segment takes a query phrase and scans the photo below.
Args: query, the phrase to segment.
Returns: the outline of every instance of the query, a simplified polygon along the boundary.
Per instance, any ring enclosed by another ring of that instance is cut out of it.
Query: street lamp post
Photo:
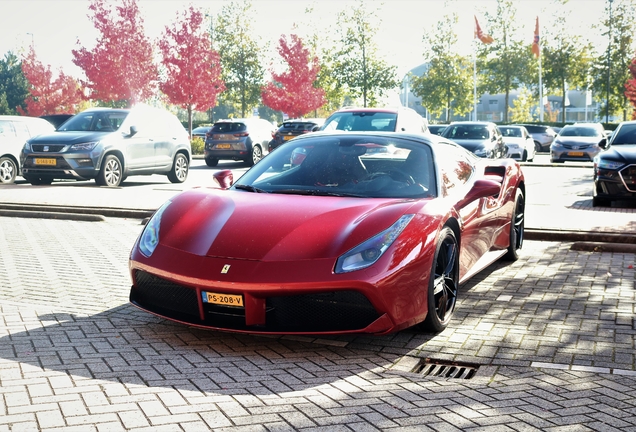
[[[613,0],[609,0],[609,31],[608,36],[609,40],[608,43],[607,66],[607,81],[606,104],[606,114],[605,123],[608,124],[609,122],[609,102],[610,96],[611,74],[611,54],[612,32],[612,4]]]

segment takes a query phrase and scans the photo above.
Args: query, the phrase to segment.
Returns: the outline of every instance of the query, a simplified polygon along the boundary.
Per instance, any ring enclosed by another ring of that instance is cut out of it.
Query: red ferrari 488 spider
[[[428,332],[441,332],[452,318],[462,282],[500,258],[516,260],[524,238],[525,179],[518,163],[511,159],[481,159],[445,138],[434,135],[414,135],[399,133],[335,133],[319,132],[298,137],[280,146],[233,183],[230,170],[215,173],[221,188],[194,188],[175,196],[156,211],[144,228],[130,255],[131,286],[130,301],[137,307],[167,319],[198,327],[248,333],[285,334],[387,333],[417,325]]]

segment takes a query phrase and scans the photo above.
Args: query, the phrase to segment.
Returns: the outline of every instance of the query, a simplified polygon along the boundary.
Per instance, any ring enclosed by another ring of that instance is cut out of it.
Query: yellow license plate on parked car
[[[219,149],[230,149],[231,147],[231,145],[229,144],[220,144],[216,145],[216,148]]]
[[[293,136],[283,136],[283,140],[285,141],[290,140],[295,137]]]
[[[241,295],[237,295],[216,293],[206,292],[202,292],[203,302],[207,303],[228,306],[244,307],[243,298]]]
[[[56,159],[52,158],[36,158],[34,159],[35,165],[42,165],[55,166],[56,164]]]
[[[569,152],[568,155],[571,156],[575,156],[579,157],[584,155],[584,153],[582,152]]]

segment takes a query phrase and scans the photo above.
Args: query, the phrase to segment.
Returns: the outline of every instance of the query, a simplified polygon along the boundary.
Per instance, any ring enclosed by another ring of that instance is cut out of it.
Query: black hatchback
[[[283,143],[297,136],[312,132],[317,131],[323,122],[322,120],[301,120],[289,120],[284,122],[274,134],[272,139],[269,143],[269,151],[271,151]]]

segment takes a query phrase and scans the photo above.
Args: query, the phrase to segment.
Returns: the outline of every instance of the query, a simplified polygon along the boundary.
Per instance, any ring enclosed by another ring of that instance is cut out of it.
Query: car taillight
[[[311,132],[310,130],[304,130],[300,133],[305,134]]]
[[[233,134],[233,136],[238,137],[245,137],[249,136],[249,133],[247,132],[240,132],[242,133],[237,133]]]

